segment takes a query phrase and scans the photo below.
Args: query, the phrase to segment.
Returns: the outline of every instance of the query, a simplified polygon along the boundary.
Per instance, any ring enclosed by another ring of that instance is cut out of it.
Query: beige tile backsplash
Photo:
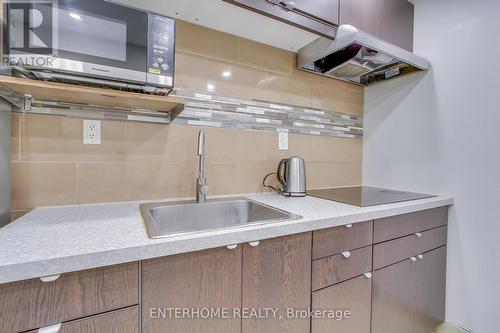
[[[102,121],[102,145],[82,145],[83,120],[54,116],[14,114],[12,118],[12,217],[17,218],[30,209],[39,206],[142,200],[194,196],[197,171],[196,144],[199,128],[186,126],[113,121]],[[176,88],[207,92],[207,84],[216,94],[268,100],[362,115],[363,91],[361,87],[295,70],[293,53],[179,21],[177,42]],[[361,184],[362,140],[289,134],[289,151],[278,151],[278,134],[271,132],[208,128],[207,133],[207,174],[211,195],[246,193],[264,191],[261,182],[266,174],[274,172],[280,159],[295,155],[305,157],[309,188]],[[231,72],[230,78],[221,76],[224,71]]]

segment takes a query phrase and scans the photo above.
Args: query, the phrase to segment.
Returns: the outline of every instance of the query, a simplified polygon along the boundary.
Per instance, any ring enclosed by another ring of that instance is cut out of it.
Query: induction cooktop
[[[362,186],[357,186],[355,187],[347,187],[310,190],[307,194],[311,196],[352,205],[363,207],[386,204],[435,197],[434,195],[394,190],[374,187]]]

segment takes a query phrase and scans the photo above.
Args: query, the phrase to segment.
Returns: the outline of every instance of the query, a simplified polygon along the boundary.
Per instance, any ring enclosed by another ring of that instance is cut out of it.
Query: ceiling
[[[219,0],[113,0],[115,2],[151,11],[168,16],[184,20],[210,28],[228,33],[291,51],[296,51],[318,37],[316,35],[238,7]]]

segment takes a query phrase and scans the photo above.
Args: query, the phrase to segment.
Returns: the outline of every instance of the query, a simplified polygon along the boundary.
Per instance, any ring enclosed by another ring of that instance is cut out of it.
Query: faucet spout
[[[205,176],[205,132],[202,130],[200,130],[198,138],[198,149],[197,154],[199,157],[199,168],[198,177],[196,183],[196,203],[206,203],[206,194],[208,193],[208,189],[207,182]]]

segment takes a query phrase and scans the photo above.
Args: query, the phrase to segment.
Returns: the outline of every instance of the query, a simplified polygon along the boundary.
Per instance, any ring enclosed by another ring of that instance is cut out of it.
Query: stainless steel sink
[[[140,206],[141,213],[146,225],[149,236],[154,239],[167,237],[175,235],[230,228],[274,222],[298,219],[303,217],[243,198],[236,199],[209,201],[204,203],[188,202],[157,203],[151,204],[144,204]]]

